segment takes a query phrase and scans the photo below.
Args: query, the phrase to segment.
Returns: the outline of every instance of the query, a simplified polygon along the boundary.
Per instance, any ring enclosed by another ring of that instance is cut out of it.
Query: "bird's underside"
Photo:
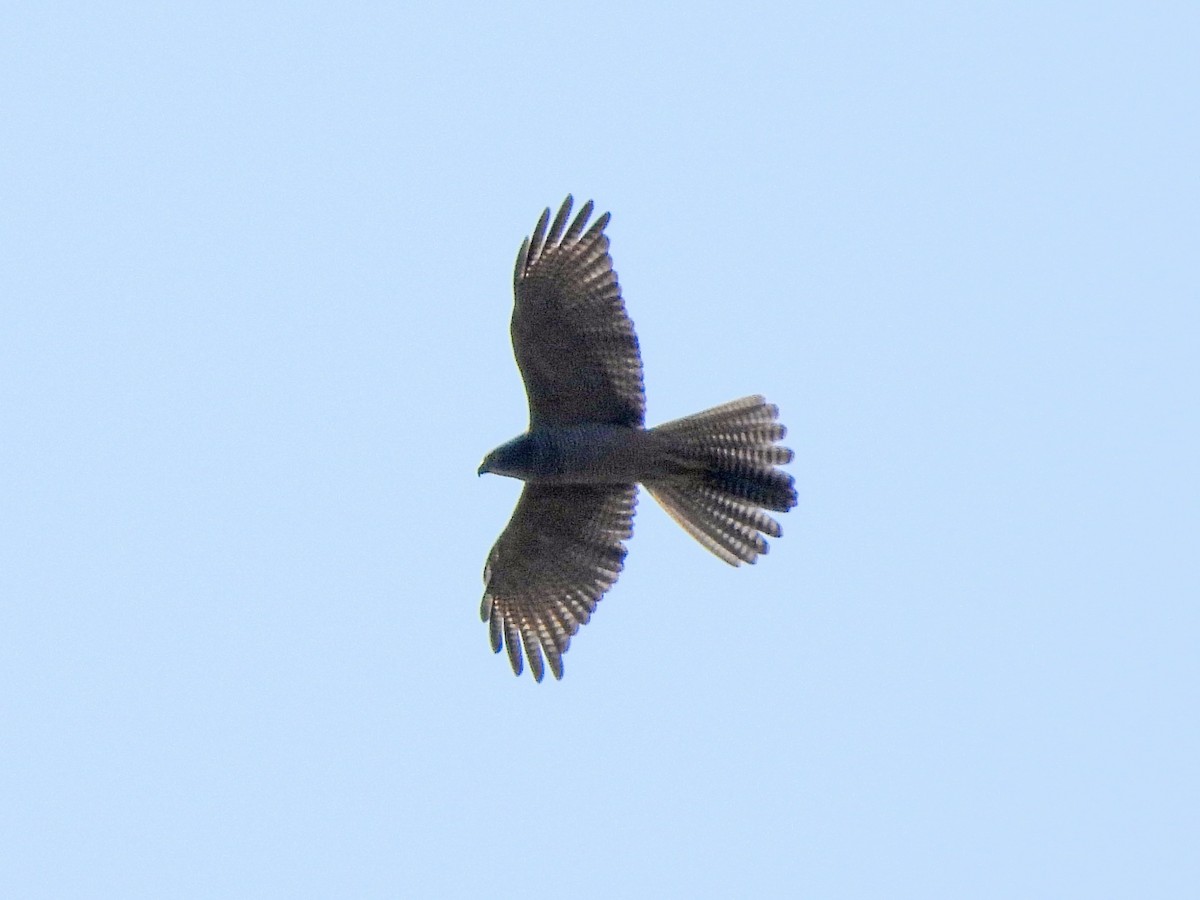
[[[492,549],[485,566],[481,617],[488,623],[493,650],[507,649],[514,673],[521,674],[524,655],[539,682],[547,664],[556,678],[562,678],[562,654],[622,569],[640,482],[690,535],[728,564],[752,563],[769,549],[765,537],[780,537],[781,527],[766,511],[787,511],[797,503],[792,477],[778,468],[792,459],[791,451],[777,444],[786,434],[775,407],[756,395],[645,430],[641,356],[608,253],[607,213],[588,226],[592,205],[589,201],[568,225],[572,199],[568,196],[552,223],[547,209],[519,252],[514,275],[513,347],[530,403],[530,428],[526,433],[491,452],[479,470],[523,479],[526,483],[510,521]]]

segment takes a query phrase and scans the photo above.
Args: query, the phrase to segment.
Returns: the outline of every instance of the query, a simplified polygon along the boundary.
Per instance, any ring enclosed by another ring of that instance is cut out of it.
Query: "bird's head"
[[[536,449],[526,433],[498,447],[487,454],[478,470],[478,474],[490,473],[524,480],[533,473],[536,463]]]

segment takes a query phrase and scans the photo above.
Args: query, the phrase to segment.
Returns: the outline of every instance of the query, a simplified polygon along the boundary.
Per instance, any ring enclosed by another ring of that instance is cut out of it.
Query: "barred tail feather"
[[[753,562],[769,550],[764,536],[781,537],[780,524],[763,510],[787,511],[797,504],[793,478],[776,467],[792,461],[792,450],[777,445],[787,431],[777,420],[779,408],[754,395],[658,426],[652,432],[666,440],[676,471],[669,477],[645,481],[645,487],[672,517],[700,543],[730,565]]]

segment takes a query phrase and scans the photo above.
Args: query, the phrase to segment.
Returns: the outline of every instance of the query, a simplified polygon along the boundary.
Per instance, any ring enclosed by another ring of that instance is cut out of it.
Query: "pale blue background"
[[[363,4],[16,4],[0,15],[0,897],[1185,897],[1200,883],[1197,469],[1200,17],[1195,3],[690,5],[686,14],[647,3],[450,5]],[[611,211],[614,256],[644,351],[651,423],[760,391],[783,408],[801,500],[767,560],[736,571],[705,553],[644,496],[625,574],[571,648],[562,684],[515,680],[478,621],[482,561],[516,500],[518,484],[474,474],[483,453],[524,428],[524,398],[507,339],[512,258],[540,211],[570,191]]]

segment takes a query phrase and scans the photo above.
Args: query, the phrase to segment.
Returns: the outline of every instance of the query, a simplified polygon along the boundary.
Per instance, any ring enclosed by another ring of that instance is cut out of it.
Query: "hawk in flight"
[[[506,647],[514,673],[523,671],[522,650],[538,682],[547,663],[556,678],[562,678],[562,654],[622,570],[639,482],[692,537],[728,564],[752,563],[769,549],[764,536],[781,537],[780,524],[764,510],[787,511],[798,502],[792,477],[776,467],[792,461],[792,451],[777,444],[786,434],[775,406],[754,395],[648,429],[644,426],[645,400],[638,340],[625,310],[604,231],[610,216],[605,212],[588,227],[594,205],[589,201],[569,223],[573,200],[568,196],[551,223],[547,208],[516,257],[511,338],[529,403],[529,430],[489,453],[478,470],[520,479],[526,483],[512,517],[486,559],[481,617],[488,623],[493,651]]]

